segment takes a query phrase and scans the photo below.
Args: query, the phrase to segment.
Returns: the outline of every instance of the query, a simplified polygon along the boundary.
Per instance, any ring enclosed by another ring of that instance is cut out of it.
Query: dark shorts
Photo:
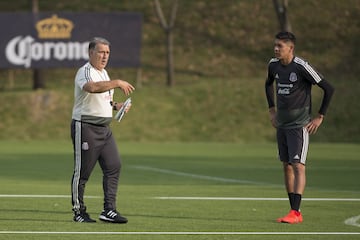
[[[300,128],[290,129],[285,129],[277,128],[277,137],[279,156],[280,161],[292,163],[300,163],[305,164],[308,150],[309,140],[309,134],[305,127]]]

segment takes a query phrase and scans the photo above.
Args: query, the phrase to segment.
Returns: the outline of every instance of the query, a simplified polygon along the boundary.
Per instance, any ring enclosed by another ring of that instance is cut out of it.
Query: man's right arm
[[[272,125],[276,128],[276,114],[274,98],[274,87],[273,85],[274,81],[273,77],[272,79],[269,73],[265,83],[265,91],[269,109],[270,120]]]
[[[273,84],[274,80],[269,77],[268,77],[265,83],[265,91],[268,104],[269,109],[275,106],[274,99],[274,89]]]

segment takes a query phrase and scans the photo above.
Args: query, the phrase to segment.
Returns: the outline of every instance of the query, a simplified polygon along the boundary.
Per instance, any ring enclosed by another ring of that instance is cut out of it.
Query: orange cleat
[[[293,224],[300,223],[304,220],[303,219],[301,212],[294,210],[290,210],[290,211],[286,216],[277,219],[277,222],[282,223],[286,223]]]

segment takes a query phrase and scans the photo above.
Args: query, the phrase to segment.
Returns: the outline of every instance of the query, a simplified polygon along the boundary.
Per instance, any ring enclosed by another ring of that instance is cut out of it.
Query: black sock
[[[295,192],[294,197],[294,199],[292,207],[293,210],[299,211],[301,202],[302,195],[300,194],[296,194]]]
[[[289,200],[291,209],[293,209],[294,201],[294,195],[296,194],[292,193],[288,193]]]

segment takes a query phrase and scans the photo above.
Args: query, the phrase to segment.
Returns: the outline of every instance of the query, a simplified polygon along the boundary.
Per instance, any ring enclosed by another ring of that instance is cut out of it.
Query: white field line
[[[235,179],[219,177],[210,176],[204,175],[194,174],[183,172],[165,169],[146,166],[136,165],[131,166],[131,167],[136,169],[149,171],[156,172],[173,175],[180,176],[190,177],[193,178],[206,180],[213,181],[229,183],[254,184],[252,185],[266,185],[279,186],[281,185],[273,184],[268,184],[270,183],[252,181]]]
[[[168,197],[164,196],[166,197],[152,197],[152,199],[169,200],[221,200],[240,201],[288,201],[288,198],[261,198],[241,197]],[[360,199],[358,198],[304,198],[301,200],[308,201],[333,201],[352,202],[356,201],[354,202],[360,201]]]
[[[244,201],[288,201],[288,198],[265,198],[243,197],[177,197],[163,196],[161,197],[150,197],[151,199],[168,200],[213,200]],[[69,195],[36,195],[16,194],[0,194],[0,198],[71,198],[71,196]],[[360,201],[360,199],[358,198],[304,198],[301,200],[308,201],[336,201],[351,202],[355,202]],[[87,198],[102,198],[99,196],[84,196]]]
[[[172,175],[189,177],[193,178],[206,180],[213,181],[228,183],[233,183],[248,184],[266,186],[283,187],[283,185],[281,184],[274,184],[265,182],[253,181],[237,179],[218,177],[210,176],[190,173],[177,171],[166,169],[152,167],[148,166],[140,165],[131,165],[127,166],[136,169],[155,172]]]
[[[0,234],[29,234],[38,235],[42,234],[51,235],[106,235],[360,235],[360,232],[49,232],[43,231],[45,232],[37,231],[0,231]]]
[[[360,227],[360,215],[358,216],[352,217],[348,219],[347,219],[343,222],[347,225],[353,226]]]
[[[22,194],[0,194],[0,198],[71,198],[71,196],[69,195],[38,195],[28,194],[30,195]],[[96,196],[85,196],[85,198],[100,198],[102,197]]]

